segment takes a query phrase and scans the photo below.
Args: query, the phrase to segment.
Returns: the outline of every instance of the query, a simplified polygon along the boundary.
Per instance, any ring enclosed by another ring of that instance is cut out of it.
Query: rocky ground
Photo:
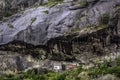
[[[38,65],[39,61],[45,61],[46,59],[50,60],[61,61],[70,61],[70,62],[74,61],[83,64],[87,67],[92,64],[93,66],[97,60],[100,64],[107,60],[111,60],[113,61],[119,56],[120,50],[119,44],[120,34],[120,0],[65,0],[22,0],[18,1],[16,0],[12,0],[10,4],[10,0],[1,0],[0,3],[0,10],[1,8],[0,15],[0,63],[0,71],[4,72],[9,70],[15,72],[23,71],[28,68],[33,66]]]

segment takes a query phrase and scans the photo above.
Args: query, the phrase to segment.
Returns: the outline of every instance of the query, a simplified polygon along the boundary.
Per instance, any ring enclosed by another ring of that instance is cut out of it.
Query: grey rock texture
[[[1,74],[4,73],[9,73],[9,71],[12,71],[13,73],[21,71],[23,71],[28,68],[31,67],[35,68],[33,67],[36,66],[38,62],[36,62],[38,61],[34,59],[29,55],[25,56],[27,55],[23,55],[16,52],[14,52],[6,51],[8,52],[4,51],[0,51],[0,68]]]
[[[1,8],[0,6],[0,8],[7,9],[7,10],[20,7],[22,6],[24,6],[22,7],[27,6],[25,7],[33,5],[35,2],[40,1],[38,0],[1,0],[0,3]]]
[[[49,0],[1,0],[0,3],[0,14],[1,12],[0,17],[0,21],[4,18],[8,17],[18,12],[26,9],[27,8],[29,8],[35,6],[46,4],[48,1]]]
[[[120,0],[79,0],[73,1],[65,0],[66,2],[61,3],[53,4],[49,6],[42,6],[31,8],[16,14],[0,22],[0,50],[2,51],[6,51],[5,53],[8,51],[22,53],[19,57],[12,55],[14,56],[8,57],[10,56],[5,54],[5,55],[5,59],[3,55],[0,55],[0,58],[7,66],[10,60],[11,61],[10,65],[13,65],[14,67],[18,67],[16,63],[20,63],[16,61],[19,61],[24,64],[23,57],[21,58],[20,56],[27,55],[29,54],[35,57],[35,58],[40,56],[40,58],[44,59],[46,58],[54,60],[67,60],[69,61],[74,60],[78,60],[82,62],[89,63],[90,57],[93,61],[97,56],[103,56],[116,51],[119,49],[119,44],[120,40],[119,33],[120,22],[119,17],[119,8]],[[2,63],[1,62],[2,66],[1,68],[5,69]],[[21,65],[24,70],[24,66],[22,66],[22,64],[18,64]]]
[[[114,1],[112,0],[105,2],[99,2],[94,5],[90,6],[90,5],[91,4],[87,5],[83,8],[77,7],[79,8],[73,8],[77,5],[73,6],[71,6],[70,3],[65,3],[57,5],[51,8],[47,7],[41,7],[29,9],[25,11],[18,17],[11,18],[5,22],[1,22],[0,25],[1,29],[0,27],[1,34],[0,39],[0,44],[6,44],[13,41],[19,41],[34,45],[45,45],[50,39],[61,36],[65,33],[69,33],[71,29],[78,27],[79,28],[83,28],[92,25],[98,25],[99,23],[98,18],[104,14],[106,13],[109,15],[110,15],[115,11],[114,7],[117,3],[118,5],[119,0]],[[72,11],[71,9],[72,7]]]

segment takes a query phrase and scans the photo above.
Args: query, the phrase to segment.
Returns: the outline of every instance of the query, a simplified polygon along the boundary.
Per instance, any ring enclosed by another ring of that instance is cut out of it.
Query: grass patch
[[[13,25],[9,23],[8,26],[10,28],[14,28],[14,26]]]
[[[88,5],[88,2],[86,1],[82,1],[78,4],[83,5]]]
[[[76,33],[76,32],[80,31],[80,28],[72,28],[71,31],[72,33]]]
[[[118,58],[116,59],[116,63],[119,67],[120,65],[120,56],[118,56]]]
[[[40,6],[48,6],[52,7],[58,4],[59,2],[60,4],[63,3],[63,0],[48,0],[48,3],[42,4],[38,4],[33,6],[36,7],[36,8]]]
[[[31,25],[35,22],[37,18],[35,17],[31,19],[31,24],[29,25]]]
[[[87,26],[87,29],[92,30],[96,30],[103,29],[109,26],[107,25],[89,25],[91,26]]]
[[[99,25],[94,27],[96,29],[102,29],[107,27],[107,25]]]
[[[49,14],[49,12],[50,11],[47,10],[43,11],[44,13]]]
[[[60,4],[63,3],[63,0],[49,0],[49,2],[43,6],[54,6],[58,4],[59,2]]]

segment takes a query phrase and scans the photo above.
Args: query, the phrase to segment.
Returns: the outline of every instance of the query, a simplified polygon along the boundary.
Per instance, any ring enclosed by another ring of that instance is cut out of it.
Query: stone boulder
[[[0,55],[0,61],[2,62],[0,63],[0,71],[13,71],[13,72],[22,71],[31,66],[32,65],[23,58],[21,56],[12,56],[12,55],[8,55],[7,57],[6,55],[2,56]],[[25,60],[25,61],[24,60]]]
[[[120,80],[120,79],[113,75],[109,74],[106,75],[97,79],[98,80]]]

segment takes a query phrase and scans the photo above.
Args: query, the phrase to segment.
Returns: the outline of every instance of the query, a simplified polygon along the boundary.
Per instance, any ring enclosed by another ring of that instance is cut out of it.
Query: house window
[[[59,70],[61,68],[58,66],[54,66],[54,69]]]

